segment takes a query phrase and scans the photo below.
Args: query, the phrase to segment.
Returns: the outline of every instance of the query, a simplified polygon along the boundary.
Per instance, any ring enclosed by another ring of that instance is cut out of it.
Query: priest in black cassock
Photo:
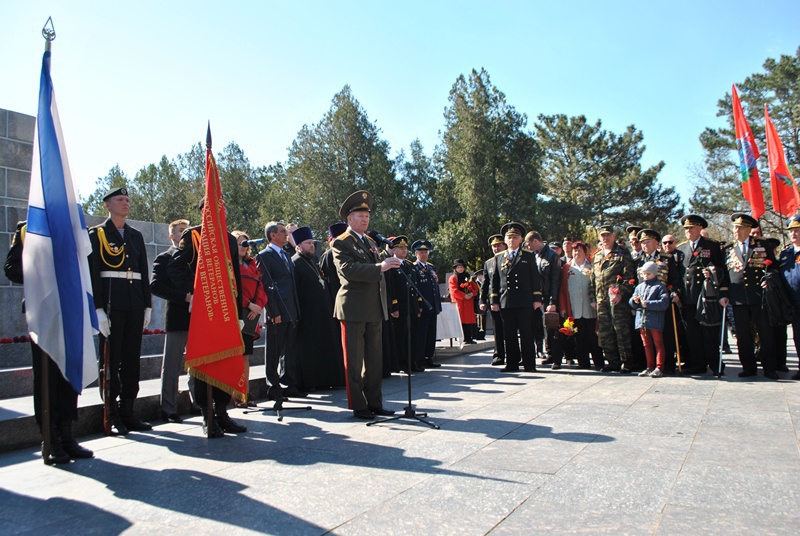
[[[315,246],[310,227],[303,226],[293,231],[292,236],[296,245],[296,252],[292,259],[295,269],[296,287],[300,310],[300,320],[297,330],[296,346],[298,381],[298,388],[305,391],[313,391],[320,388],[339,387],[345,385],[343,358],[333,315],[333,307],[327,287],[314,257]]]

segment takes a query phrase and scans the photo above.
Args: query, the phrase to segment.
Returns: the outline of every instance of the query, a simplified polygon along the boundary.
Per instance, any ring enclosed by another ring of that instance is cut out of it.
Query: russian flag
[[[88,261],[91,246],[82,210],[71,177],[50,74],[50,50],[43,56],[30,188],[27,227],[23,250],[23,265],[26,318],[31,338],[58,366],[63,375],[78,393],[98,377],[93,332],[98,326],[92,293]]]

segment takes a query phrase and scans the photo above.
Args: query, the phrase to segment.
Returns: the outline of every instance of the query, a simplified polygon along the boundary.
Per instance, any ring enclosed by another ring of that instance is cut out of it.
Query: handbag
[[[559,329],[560,325],[560,317],[558,312],[544,312],[544,320],[546,329]]]
[[[244,327],[242,329],[242,333],[248,335],[255,337],[256,336],[257,328],[261,315],[257,315],[254,319],[250,319],[245,315],[243,319],[244,323]],[[249,311],[246,308],[245,311]]]

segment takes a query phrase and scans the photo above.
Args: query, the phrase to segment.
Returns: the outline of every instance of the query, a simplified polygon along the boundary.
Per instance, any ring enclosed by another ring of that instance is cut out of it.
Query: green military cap
[[[432,244],[428,240],[424,239],[420,239],[413,242],[411,247],[412,251],[427,250],[432,250]]]
[[[488,242],[489,246],[492,246],[498,244],[505,244],[503,237],[501,234],[494,234],[489,237]]]
[[[517,234],[516,235],[524,236],[526,233],[525,227],[521,224],[517,222],[511,222],[504,225],[501,230],[501,234],[504,236]]]
[[[747,214],[741,213],[733,213],[730,218],[734,225],[735,226],[739,226],[746,227],[755,228],[759,227],[759,221]]]
[[[370,212],[373,201],[372,195],[365,191],[361,190],[353,193],[345,200],[341,207],[339,214],[344,221],[350,213],[358,211],[365,211]]]
[[[691,215],[686,215],[681,218],[680,221],[684,228],[687,228],[695,226],[700,226],[705,229],[708,225],[707,221],[699,215],[689,214]]]
[[[615,232],[612,225],[605,224],[601,224],[598,228],[598,231],[600,235],[605,234],[612,234]]]
[[[650,229],[641,229],[638,233],[637,237],[639,241],[649,239],[653,239],[660,242],[661,236],[657,231]]]
[[[638,234],[643,228],[640,226],[632,225],[627,227],[626,228],[626,232],[629,236],[632,235],[637,235],[638,238]]]

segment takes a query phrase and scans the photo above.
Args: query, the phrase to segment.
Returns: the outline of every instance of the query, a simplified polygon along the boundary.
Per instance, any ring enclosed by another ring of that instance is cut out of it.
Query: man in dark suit
[[[395,413],[382,407],[382,324],[388,317],[384,271],[401,267],[401,259],[390,257],[380,261],[377,254],[377,245],[366,233],[369,225],[372,197],[367,191],[356,191],[347,198],[340,209],[340,217],[348,222],[347,231],[336,238],[332,244],[334,259],[342,285],[338,291],[334,308],[334,316],[341,322],[347,386],[348,402],[356,418],[371,420],[377,415],[386,416]]]
[[[227,404],[231,400],[231,396],[223,390],[213,386],[211,392],[215,419],[208,415],[207,382],[195,378],[193,398],[196,404],[200,406],[203,417],[203,431],[210,438],[216,438],[223,437],[225,432],[236,434],[246,432],[247,428],[230,418],[227,412]],[[197,267],[197,253],[195,244],[200,244],[202,230],[202,226],[189,227],[183,232],[178,247],[167,268],[167,273],[172,283],[184,293],[193,294],[195,275]],[[240,296],[242,288],[240,266],[238,262],[238,241],[229,231],[227,237],[236,286],[236,296]],[[198,208],[203,211],[204,199],[198,203]],[[209,422],[213,423],[209,432]],[[238,317],[242,315],[237,310]],[[189,308],[191,312],[191,299]]]
[[[158,255],[154,261],[150,287],[152,294],[167,301],[166,308],[166,332],[161,374],[162,387],[161,394],[161,414],[165,422],[181,423],[182,419],[178,413],[177,406],[179,376],[183,370],[183,357],[188,337],[189,321],[190,317],[189,304],[192,295],[175,286],[169,278],[167,271],[170,262],[177,251],[181,236],[189,225],[189,220],[180,219],[169,223],[169,233],[172,246],[166,251]]]
[[[776,369],[773,330],[762,307],[762,279],[766,272],[778,269],[773,248],[763,237],[750,236],[751,229],[759,227],[758,221],[747,214],[736,213],[731,216],[735,241],[727,252],[726,264],[730,283],[728,296],[732,306],[734,318],[737,328],[738,355],[743,369],[738,377],[753,377],[757,375],[757,364],[755,356],[755,346],[750,325],[754,325],[759,336],[760,356],[765,377],[774,380],[779,379]]]
[[[787,220],[787,229],[790,235],[791,243],[781,251],[779,258],[779,269],[788,289],[788,295],[795,312],[792,328],[795,347],[798,355],[800,355],[800,215],[795,215]],[[782,355],[785,363],[787,334],[786,327],[782,327],[782,335],[781,340],[776,340],[776,345],[783,345]],[[800,370],[790,377],[794,380],[800,380]]]
[[[265,225],[265,237],[270,244],[257,254],[256,259],[268,297],[267,307],[270,320],[267,327],[266,379],[270,398],[276,399],[280,396],[304,397],[308,394],[299,390],[295,347],[297,325],[300,319],[300,308],[297,295],[295,270],[290,258],[284,249],[289,239],[289,234],[283,222],[271,221]]]
[[[152,430],[151,425],[136,418],[133,411],[134,403],[139,390],[141,345],[143,329],[149,324],[152,309],[148,275],[149,265],[142,233],[125,223],[131,206],[126,188],[117,188],[108,192],[103,199],[110,216],[105,222],[88,230],[93,252],[89,256],[90,273],[100,332],[99,343],[101,361],[106,338],[110,339],[111,384],[110,388],[111,412],[109,419],[114,434],[125,435],[129,430],[138,431]],[[119,396],[119,407],[115,404]]]
[[[698,301],[701,295],[703,285],[706,279],[711,279],[716,281],[720,298],[719,303],[723,310],[727,306],[728,286],[728,273],[719,243],[701,235],[701,231],[708,225],[705,219],[697,215],[686,215],[679,220],[683,226],[687,241],[677,246],[677,251],[683,254],[684,294],[682,314],[686,327],[689,354],[684,372],[691,374],[705,374],[709,368],[716,374],[722,374],[719,368],[719,354],[720,326],[707,326],[700,324],[696,317]]]
[[[431,306],[431,310],[424,306],[418,324],[419,331],[416,343],[416,365],[421,368],[437,368],[442,365],[434,362],[437,324],[437,315],[442,312],[441,297],[438,282],[438,277],[435,266],[428,262],[429,255],[434,246],[427,240],[423,239],[412,242],[412,249],[417,259],[415,266],[417,271],[418,287],[423,297]]]
[[[494,330],[494,343],[495,347],[493,355],[492,365],[497,366],[505,364],[506,353],[502,317],[501,312],[491,310],[491,305],[489,297],[491,282],[496,265],[494,261],[494,256],[507,249],[503,236],[498,233],[489,237],[488,242],[493,252],[493,256],[484,263],[484,282],[481,287],[480,298],[480,307],[481,311],[490,311],[493,320]]]
[[[544,307],[535,310],[533,314],[534,319],[533,323],[534,339],[537,345],[547,356],[542,362],[543,365],[550,364],[554,370],[561,369],[563,351],[559,333],[557,328],[545,328],[544,321],[544,312],[552,313],[558,311],[558,299],[561,276],[561,269],[560,254],[543,242],[540,232],[532,231],[527,233],[524,244],[529,251],[534,251],[542,285],[542,295]]]
[[[504,225],[501,232],[509,249],[494,256],[495,265],[490,285],[490,301],[492,311],[501,313],[504,329],[507,364],[501,371],[505,372],[518,372],[521,357],[525,372],[536,372],[536,366],[533,333],[533,312],[542,305],[542,285],[536,260],[535,254],[521,248],[526,229],[521,224],[514,222]]]
[[[405,235],[401,235],[391,239],[393,256],[403,261],[400,270],[392,270],[387,274],[388,284],[392,297],[390,306],[391,324],[400,369],[408,373],[415,372],[420,372],[424,370],[416,365],[414,355],[415,342],[418,335],[418,320],[421,315],[423,305],[420,297],[414,291],[409,289],[406,278],[403,273],[418,287],[418,274],[412,263],[406,259],[410,243]],[[411,356],[409,363],[409,352]]]

